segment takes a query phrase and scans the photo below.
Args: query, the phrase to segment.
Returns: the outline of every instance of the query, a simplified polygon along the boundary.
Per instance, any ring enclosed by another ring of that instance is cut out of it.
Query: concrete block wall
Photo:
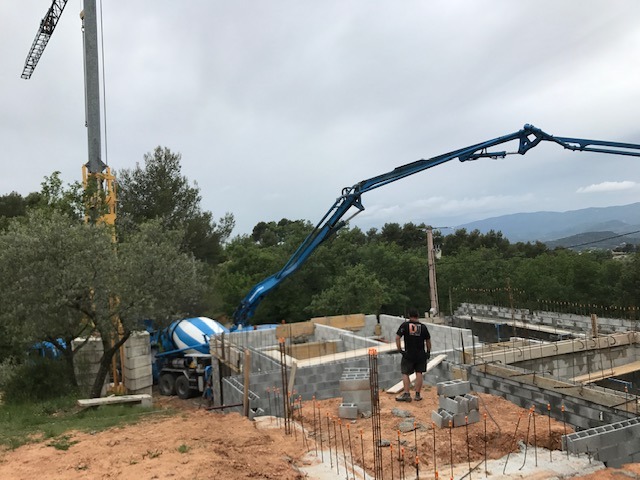
[[[532,312],[526,309],[514,309],[513,313],[517,321],[524,321],[528,323],[543,325],[560,329],[575,330],[583,332],[591,332],[591,317],[582,315],[568,314],[555,312],[537,311]],[[510,321],[512,317],[512,312],[510,308],[478,304],[462,303],[455,313],[457,315],[473,315]],[[632,324],[627,320],[614,318],[598,317],[598,330],[600,334],[604,334],[620,332],[624,332],[632,328]]]
[[[343,360],[296,369],[294,387],[295,395],[300,397],[305,401],[313,400],[314,396],[318,400],[341,397],[340,380],[346,368],[369,369],[368,356],[355,359]],[[252,408],[260,409],[264,414],[271,415],[276,414],[275,410],[273,388],[278,388],[282,393],[282,378],[280,369],[272,371],[259,373],[253,372],[250,376],[250,387],[252,395]],[[401,381],[400,364],[400,355],[379,355],[377,364],[378,372],[378,385],[381,390],[385,390]],[[243,375],[237,375],[230,377],[225,377],[221,383],[222,390],[221,395],[225,404],[235,403],[235,399],[241,399],[241,394],[243,387]],[[427,373],[424,378],[425,385],[434,385],[441,381],[451,379],[449,369],[445,362]],[[290,368],[287,376],[290,378]]]
[[[337,340],[341,340],[338,346],[338,352],[350,351],[362,348],[379,346],[379,342],[346,331],[342,329],[320,324],[316,324],[313,336],[313,341],[320,342]]]
[[[243,348],[266,348],[270,346],[278,347],[278,340],[276,337],[276,328],[271,329],[253,330],[248,330],[225,333],[224,335],[226,343],[228,341],[237,346]]]
[[[624,464],[635,462],[640,455],[640,419],[637,417],[573,433],[562,437],[563,449],[573,454],[589,453],[597,460],[603,462],[607,467],[618,468]]]
[[[130,394],[147,394],[151,395],[153,382],[152,369],[152,357],[151,353],[149,333],[145,331],[133,332],[129,339],[128,338],[123,347],[123,361],[124,367],[123,378],[125,387]]]
[[[562,389],[549,390],[530,384],[518,381],[516,377],[506,378],[485,373],[473,367],[469,367],[466,373],[474,391],[499,396],[523,408],[528,409],[534,406],[536,412],[547,414],[547,405],[551,405],[551,416],[557,420],[563,421],[577,429],[587,429],[625,420],[634,417],[632,413],[601,405],[582,399],[578,396],[571,396],[564,393]],[[564,414],[561,412],[564,405]]]
[[[513,365],[523,369],[551,375],[555,377],[567,379],[582,375],[612,368],[627,364],[638,360],[640,353],[640,346],[636,345],[626,345],[622,346],[584,352],[578,352],[574,354],[567,354],[514,363]],[[574,339],[574,342],[583,342],[583,340]]]

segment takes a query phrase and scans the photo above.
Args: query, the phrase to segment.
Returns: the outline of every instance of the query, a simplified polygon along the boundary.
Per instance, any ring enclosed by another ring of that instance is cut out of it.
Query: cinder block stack
[[[344,368],[339,384],[340,390],[342,397],[342,402],[339,408],[338,415],[340,418],[353,419],[358,419],[358,413],[371,412],[371,406],[370,377],[368,368]]]
[[[74,356],[74,370],[78,384],[84,394],[88,394],[96,378],[100,366],[100,362],[104,351],[101,338],[97,337],[90,337],[89,339],[83,338],[77,338],[72,341],[72,346],[74,351],[79,348]],[[106,394],[107,389],[108,375],[105,379],[105,384],[102,389],[101,396]]]
[[[461,380],[453,380],[451,381],[441,382],[437,384],[437,390],[439,397],[439,406],[438,410],[432,412],[432,421],[440,428],[448,428],[450,421],[453,427],[457,427],[479,422],[480,418],[479,411],[479,401],[478,397],[470,394],[471,391],[470,382]]]
[[[152,394],[153,377],[152,374],[152,361],[150,347],[149,332],[134,332],[124,344],[124,370],[123,374],[124,384],[129,394]]]

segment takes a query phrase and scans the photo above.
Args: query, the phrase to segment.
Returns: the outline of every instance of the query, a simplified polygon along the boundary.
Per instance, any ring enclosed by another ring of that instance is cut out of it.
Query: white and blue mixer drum
[[[211,336],[222,333],[228,332],[228,329],[218,322],[212,319],[205,317],[196,317],[174,321],[167,330],[177,350],[182,350],[185,355],[200,354],[209,354],[209,340]]]

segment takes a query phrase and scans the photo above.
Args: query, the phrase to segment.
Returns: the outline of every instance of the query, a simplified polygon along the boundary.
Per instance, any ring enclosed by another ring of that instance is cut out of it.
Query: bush
[[[40,358],[18,365],[12,365],[11,372],[3,372],[4,380],[1,385],[3,392],[3,401],[8,404],[22,403],[26,401],[40,401],[68,395],[74,388],[72,380],[73,376],[67,363],[63,361]],[[3,368],[7,367],[3,363]]]
[[[5,386],[9,381],[15,374],[16,367],[16,363],[14,359],[10,358],[6,358],[0,362],[0,391],[4,390]]]

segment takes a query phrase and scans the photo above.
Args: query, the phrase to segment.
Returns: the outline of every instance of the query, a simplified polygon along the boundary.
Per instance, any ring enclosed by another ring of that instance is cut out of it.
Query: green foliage
[[[3,293],[3,308],[0,312],[0,318],[8,336],[25,347],[38,341],[64,339],[68,347],[62,352],[69,364],[75,352],[71,351],[71,339],[99,332],[105,345],[105,353],[92,395],[97,395],[115,350],[107,341],[115,335],[115,317],[120,319],[124,341],[142,319],[152,318],[161,323],[188,315],[203,295],[202,265],[190,255],[181,251],[182,233],[164,229],[159,221],[144,224],[115,248],[109,227],[81,222],[55,211],[34,210],[21,221],[14,221],[0,237],[0,269],[5,273],[0,278],[0,288]]]
[[[159,220],[166,230],[183,230],[182,248],[192,253],[195,257],[212,265],[216,265],[223,260],[223,245],[230,237],[234,224],[233,214],[227,213],[216,223],[211,212],[202,211],[200,204],[201,200],[200,191],[196,184],[191,185],[186,177],[181,174],[181,154],[172,152],[167,148],[158,147],[151,153],[144,154],[144,169],[138,165],[133,169],[124,169],[118,173],[118,189],[119,206],[117,222],[119,236],[123,238],[135,231],[141,223],[151,220]]]
[[[76,440],[71,440],[71,435],[65,434],[67,435],[62,435],[56,438],[47,444],[47,446],[51,446],[58,450],[66,451],[73,445],[79,442]]]
[[[363,265],[356,265],[347,269],[343,274],[337,277],[331,286],[315,296],[306,310],[312,316],[338,315],[347,312],[379,312],[381,308],[389,299],[386,286],[374,273],[368,272]]]
[[[462,229],[446,236],[434,229],[434,244],[441,247],[442,257],[436,261],[437,284],[441,311],[450,312],[461,302],[477,302],[536,309],[540,308],[540,301],[627,306],[640,306],[640,265],[637,253],[622,261],[612,259],[611,254],[603,251],[577,253],[563,249],[549,250],[541,242],[512,244],[498,232],[483,234],[476,230],[471,232]],[[366,234],[358,229],[344,228],[314,251],[307,261],[290,277],[264,299],[254,317],[255,323],[273,323],[283,319],[294,322],[314,316],[354,312],[404,314],[411,305],[424,312],[430,308],[425,225],[386,224],[380,232],[372,228]],[[258,283],[281,269],[311,229],[311,225],[284,219],[279,222],[260,222],[254,229],[252,235],[233,239],[226,248],[227,261],[220,268],[216,281],[221,310],[231,313],[245,295]]]
[[[154,410],[137,406],[133,407],[125,405],[107,405],[94,409],[79,410],[75,405],[77,397],[70,395],[44,401],[31,401],[15,404],[8,404],[0,405],[0,444],[12,449],[28,443],[50,440],[49,444],[55,448],[70,446],[74,441],[68,432],[75,431],[100,431],[114,426],[134,423],[149,415],[171,415],[176,412],[168,410]]]
[[[185,444],[181,444],[177,449],[178,452],[182,454],[184,454],[188,452],[191,448],[187,445]]]
[[[66,395],[73,390],[72,374],[67,363],[62,361],[37,358],[30,360],[20,365],[12,365],[13,371],[1,386],[3,393],[3,401],[7,404],[18,404],[28,402],[48,400]]]

